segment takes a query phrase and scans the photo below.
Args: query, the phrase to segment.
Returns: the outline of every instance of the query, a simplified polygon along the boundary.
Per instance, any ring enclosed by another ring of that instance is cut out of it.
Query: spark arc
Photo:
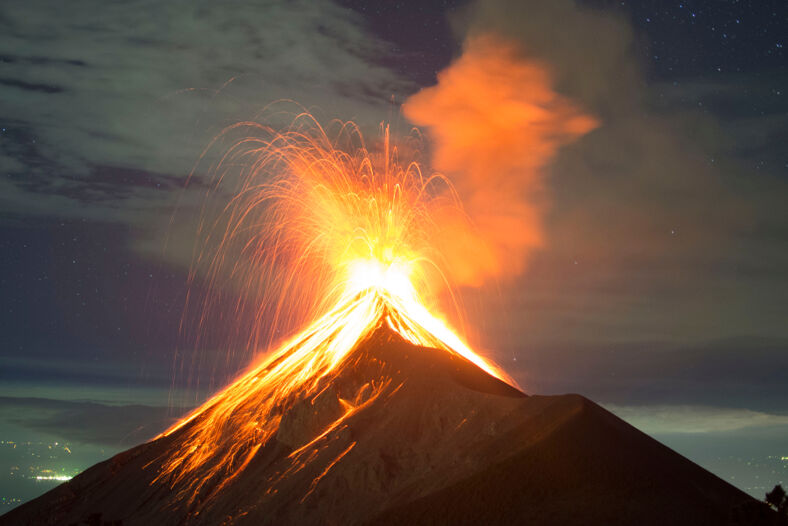
[[[207,227],[203,236],[214,249],[199,252],[196,267],[202,264],[209,283],[218,283],[219,276],[234,275],[239,290],[276,289],[278,316],[300,309],[314,320],[245,374],[162,435],[181,434],[179,450],[168,452],[157,481],[178,482],[187,501],[209,485],[220,489],[242,471],[259,449],[277,432],[283,409],[295,399],[314,399],[326,388],[350,351],[383,325],[414,345],[451,353],[471,362],[493,377],[512,383],[501,370],[472,350],[449,326],[436,309],[439,294],[451,296],[451,287],[439,269],[441,254],[434,249],[437,237],[443,234],[430,214],[447,207],[460,208],[449,182],[441,176],[424,177],[418,163],[399,164],[397,148],[391,146],[388,129],[383,128],[379,155],[370,154],[364,147],[339,149],[312,117],[301,114],[286,133],[246,124],[268,138],[244,139],[236,143],[221,163],[218,178],[226,177],[221,167],[237,162],[250,167],[221,216]],[[360,407],[374,399],[381,386],[369,386],[357,400],[341,400],[344,411],[329,427],[335,426]],[[338,137],[364,144],[355,125],[340,124]],[[300,289],[298,304],[282,305],[294,293],[287,288],[310,282],[312,293]],[[203,301],[201,318],[210,318],[211,293]]]

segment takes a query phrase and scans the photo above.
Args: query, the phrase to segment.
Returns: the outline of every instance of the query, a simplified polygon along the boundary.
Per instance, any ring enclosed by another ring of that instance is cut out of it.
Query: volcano
[[[755,504],[754,499],[622,421],[588,399],[578,395],[546,396],[527,395],[464,358],[445,350],[414,345],[382,319],[315,389],[296,391],[277,407],[274,432],[232,450],[232,463],[218,467],[227,443],[201,452],[192,442],[193,430],[218,416],[209,410],[198,411],[171,432],[111,458],[0,518],[0,524],[31,525],[108,524],[128,526],[250,524],[258,525],[441,524],[606,524],[675,525],[734,524],[735,509]],[[226,433],[255,422],[246,401],[210,424]],[[183,477],[174,476],[172,460],[181,454],[204,456],[198,466]],[[234,394],[230,388],[207,405]]]

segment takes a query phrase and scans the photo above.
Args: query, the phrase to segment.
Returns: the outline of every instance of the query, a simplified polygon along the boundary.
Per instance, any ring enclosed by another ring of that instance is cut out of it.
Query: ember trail
[[[447,263],[438,249],[448,241],[433,213],[463,215],[451,186],[442,176],[425,177],[417,163],[400,164],[398,149],[391,146],[388,128],[383,129],[379,155],[368,152],[358,129],[353,124],[340,124],[333,140],[310,115],[300,115],[288,131],[281,133],[256,124],[243,123],[225,132],[250,131],[268,138],[245,137],[234,144],[217,167],[211,198],[221,193],[231,166],[244,166],[237,188],[228,189],[232,197],[218,219],[204,224],[202,235],[204,242],[195,262],[195,273],[202,271],[212,285],[219,288],[223,276],[233,276],[237,287],[255,302],[276,304],[275,321],[289,315],[312,319],[303,330],[222,391],[162,435],[180,434],[178,451],[169,451],[158,479],[180,484],[183,498],[190,500],[210,486],[213,495],[240,473],[277,430],[284,411],[295,399],[316,398],[341,368],[344,358],[369,335],[383,325],[415,345],[447,351],[470,361],[494,377],[505,379],[505,374],[469,348],[441,317],[436,306],[441,295],[451,297],[451,284],[440,266]],[[383,386],[370,385],[353,400],[340,400],[345,411],[329,426],[329,430],[373,400]],[[210,293],[202,300],[200,320],[210,320],[214,297]],[[253,347],[260,342],[259,330],[251,326],[246,346]],[[361,145],[354,149],[336,147],[341,143]],[[308,445],[291,454],[295,462]]]

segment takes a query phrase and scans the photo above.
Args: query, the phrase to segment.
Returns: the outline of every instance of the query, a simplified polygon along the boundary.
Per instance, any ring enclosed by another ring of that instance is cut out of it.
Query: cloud
[[[5,213],[18,214],[25,203],[33,203],[27,214],[106,214],[107,220],[124,220],[134,223],[149,216],[152,209],[172,207],[172,192],[161,184],[164,174],[185,177],[212,136],[228,124],[254,117],[263,107],[279,99],[290,99],[328,114],[375,124],[384,116],[391,97],[409,89],[409,84],[376,62],[381,44],[366,33],[358,16],[328,0],[287,2],[134,1],[110,4],[96,0],[82,0],[61,4],[42,0],[4,2],[0,12],[0,109],[1,120],[0,163],[5,179],[17,188],[13,203],[3,203]]]
[[[140,405],[109,405],[86,401],[70,401],[35,398],[20,398],[0,397],[0,421],[55,436],[64,441],[120,447],[128,447],[148,440],[162,431],[175,421],[170,410],[164,407],[156,407]]]
[[[686,434],[730,432],[753,428],[788,426],[788,415],[775,414],[741,409],[701,406],[675,405],[637,406],[625,406],[607,405],[606,408],[642,431],[654,435],[679,433]]]
[[[492,33],[473,36],[466,40],[462,56],[438,74],[438,85],[424,89],[407,100],[403,107],[404,115],[417,125],[426,127],[433,144],[433,167],[449,176],[463,203],[465,211],[473,222],[474,232],[468,232],[465,219],[446,214],[436,219],[442,226],[449,271],[454,272],[456,285],[480,285],[491,277],[518,275],[522,271],[532,250],[542,244],[544,167],[550,163],[560,147],[591,131],[598,123],[569,100],[554,92],[547,66],[522,57],[512,42]]]
[[[516,362],[510,362],[512,372],[528,392],[543,394],[581,393],[600,403],[620,406],[633,405],[664,405],[723,406],[778,414],[788,406],[788,393],[784,380],[788,365],[788,340],[770,340],[754,338],[738,338],[693,345],[678,345],[668,342],[638,342],[566,344],[525,348]]]
[[[547,189],[551,204],[545,223],[543,246],[534,252],[524,277],[466,302],[484,306],[468,317],[480,319],[479,337],[487,346],[527,356],[529,348],[554,344],[581,345],[593,343],[658,342],[686,344],[748,334],[779,338],[787,336],[782,318],[788,295],[788,255],[784,241],[788,210],[777,202],[788,190],[775,162],[756,170],[749,153],[731,146],[737,143],[761,154],[764,146],[774,143],[783,127],[780,116],[767,116],[771,122],[722,119],[723,106],[681,102],[681,96],[706,98],[710,87],[688,82],[669,94],[666,85],[649,82],[636,51],[640,43],[624,13],[584,6],[570,0],[516,2],[503,0],[475,2],[454,20],[461,39],[492,33],[516,41],[523,56],[548,66],[556,90],[599,119],[599,128],[563,148],[548,168]],[[742,108],[752,103],[745,90],[725,89],[726,105]]]

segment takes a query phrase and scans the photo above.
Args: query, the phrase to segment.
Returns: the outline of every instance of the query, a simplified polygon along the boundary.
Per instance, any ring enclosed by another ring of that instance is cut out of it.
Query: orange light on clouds
[[[423,90],[407,100],[403,107],[405,115],[416,125],[426,127],[433,144],[433,168],[446,174],[451,180],[474,227],[468,230],[466,217],[459,215],[457,209],[444,209],[441,217],[436,218],[446,231],[441,248],[452,265],[448,268],[456,285],[479,286],[489,279],[520,274],[527,262],[529,253],[543,243],[542,217],[546,204],[544,182],[545,168],[559,148],[595,128],[597,120],[585,114],[571,101],[554,90],[548,69],[542,64],[524,57],[515,44],[492,35],[481,35],[468,39],[462,56],[439,74],[437,85]]]

